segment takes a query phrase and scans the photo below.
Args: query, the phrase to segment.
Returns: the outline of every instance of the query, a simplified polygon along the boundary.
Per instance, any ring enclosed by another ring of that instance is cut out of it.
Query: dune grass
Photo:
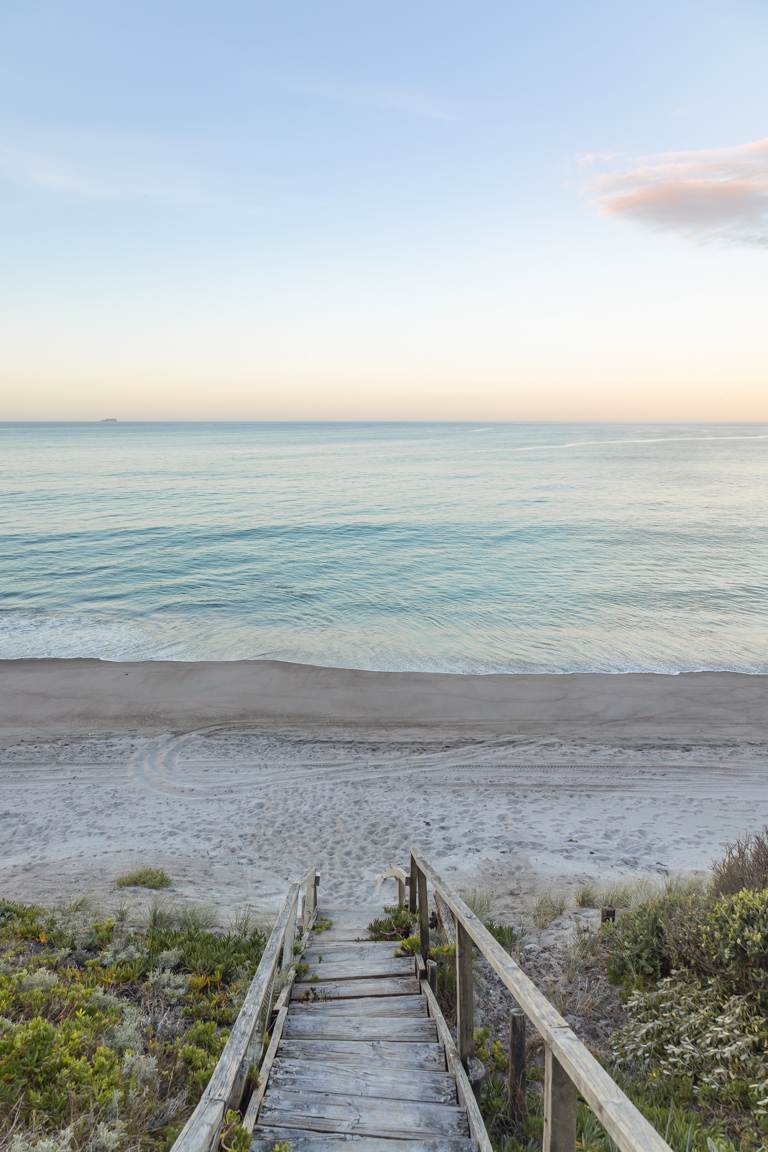
[[[115,883],[118,888],[139,887],[154,890],[164,889],[170,887],[172,883],[170,875],[163,869],[158,867],[144,866],[132,872],[126,873],[117,877]]]
[[[533,908],[532,917],[535,926],[540,929],[544,929],[564,912],[566,907],[566,900],[562,895],[548,891],[539,896]]]

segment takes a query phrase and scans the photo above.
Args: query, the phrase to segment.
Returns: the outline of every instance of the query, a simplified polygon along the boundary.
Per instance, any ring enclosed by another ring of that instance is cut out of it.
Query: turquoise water
[[[120,424],[0,424],[0,657],[93,656],[108,658],[235,659],[261,656],[359,668],[532,672],[719,669],[768,672],[768,425]]]

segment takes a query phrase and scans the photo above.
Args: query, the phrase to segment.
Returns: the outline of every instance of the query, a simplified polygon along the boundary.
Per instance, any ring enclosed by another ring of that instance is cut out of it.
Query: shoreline
[[[165,661],[114,662],[95,659],[23,659],[0,661],[0,736],[91,734],[131,730],[150,733],[223,724],[399,727],[405,725],[459,732],[486,732],[524,739],[544,737],[590,740],[701,742],[736,740],[740,743],[768,742],[768,675],[734,672],[509,674],[504,673],[376,672],[270,661],[193,662]]]

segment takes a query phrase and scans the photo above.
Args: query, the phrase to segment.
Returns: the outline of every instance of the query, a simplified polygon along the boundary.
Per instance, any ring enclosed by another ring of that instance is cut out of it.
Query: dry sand
[[[493,888],[501,911],[516,911],[542,887],[573,888],[582,881],[705,869],[729,839],[768,822],[768,678],[716,672],[680,675],[467,676],[409,673],[367,673],[266,662],[190,664],[45,660],[0,662],[0,896],[49,902],[88,893],[105,902],[118,900],[113,877],[137,864],[161,864],[175,879],[167,898],[209,904],[223,916],[247,905],[264,911],[276,907],[288,881],[313,862],[321,869],[324,900],[333,905],[376,898],[376,874],[391,863],[405,863],[409,846],[416,843],[457,886]]]

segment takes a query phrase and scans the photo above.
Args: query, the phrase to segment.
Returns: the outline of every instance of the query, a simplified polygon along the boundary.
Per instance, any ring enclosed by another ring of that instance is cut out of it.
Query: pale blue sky
[[[768,137],[768,3],[754,2],[387,3],[85,3],[0,0],[0,418],[117,416],[555,418],[768,416],[768,352],[764,326],[768,293],[768,148],[756,143]]]

